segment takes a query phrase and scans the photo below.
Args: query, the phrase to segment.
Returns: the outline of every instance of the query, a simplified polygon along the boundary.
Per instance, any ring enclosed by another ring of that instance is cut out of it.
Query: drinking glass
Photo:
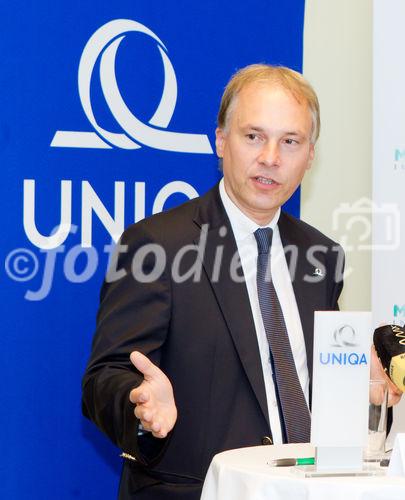
[[[384,458],[385,450],[387,415],[388,388],[386,382],[383,380],[370,380],[369,387],[369,407],[368,434],[367,445],[364,451],[364,459],[368,462],[379,462]]]

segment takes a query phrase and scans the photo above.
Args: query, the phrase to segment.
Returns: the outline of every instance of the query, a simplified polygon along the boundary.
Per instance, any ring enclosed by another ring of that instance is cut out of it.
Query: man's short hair
[[[311,113],[312,119],[312,131],[310,139],[311,143],[315,143],[319,136],[320,126],[320,110],[317,95],[312,87],[301,74],[289,68],[281,66],[275,66],[264,64],[253,64],[241,69],[234,74],[228,83],[223,94],[217,119],[218,127],[226,131],[236,98],[241,90],[248,85],[254,83],[260,83],[269,84],[280,87],[290,92],[299,103],[303,102],[307,104]]]

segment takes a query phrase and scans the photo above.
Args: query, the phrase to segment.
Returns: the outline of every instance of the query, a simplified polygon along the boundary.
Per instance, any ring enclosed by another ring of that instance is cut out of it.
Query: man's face
[[[289,199],[300,183],[306,170],[310,167],[314,154],[314,148],[310,141],[312,126],[311,114],[307,105],[296,100],[293,95],[280,87],[262,83],[254,83],[243,88],[236,98],[228,122],[227,130],[216,129],[216,146],[218,156],[223,158],[223,171],[226,191],[235,204],[250,218],[260,225],[265,225],[271,220],[280,206]]]

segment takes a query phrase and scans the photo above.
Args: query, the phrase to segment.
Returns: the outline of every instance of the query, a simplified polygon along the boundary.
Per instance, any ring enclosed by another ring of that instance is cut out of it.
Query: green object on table
[[[287,467],[305,465],[314,465],[315,463],[315,458],[313,457],[307,457],[305,458],[283,458],[271,460],[268,464],[274,467]]]
[[[313,457],[309,457],[305,458],[297,458],[296,461],[296,465],[314,465],[315,463],[315,458]]]

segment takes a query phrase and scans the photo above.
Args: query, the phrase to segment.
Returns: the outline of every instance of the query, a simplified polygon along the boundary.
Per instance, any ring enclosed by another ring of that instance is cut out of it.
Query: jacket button
[[[272,439],[268,436],[264,436],[262,439],[262,445],[272,445],[273,443]]]

